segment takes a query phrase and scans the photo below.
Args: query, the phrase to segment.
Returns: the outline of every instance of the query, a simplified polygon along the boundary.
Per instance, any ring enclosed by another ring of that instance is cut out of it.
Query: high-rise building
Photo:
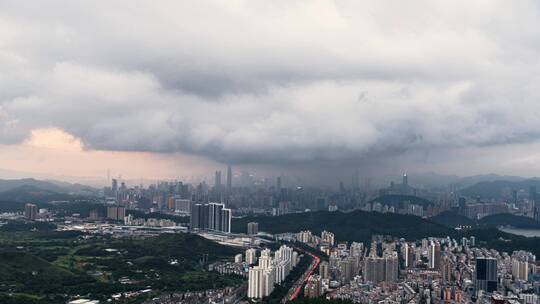
[[[323,291],[322,288],[322,279],[320,275],[313,275],[311,276],[310,276],[304,288],[304,296],[307,298],[317,298],[321,296]]]
[[[231,224],[232,214],[230,209],[225,208],[225,204],[217,203],[202,204],[198,203],[193,205],[191,209],[190,222],[192,229],[210,230],[231,233]]]
[[[404,174],[403,175],[403,185],[405,188],[408,187],[408,177],[406,173]]]
[[[413,245],[408,243],[405,243],[402,248],[404,267],[406,268],[410,268],[415,266],[415,249]]]
[[[364,264],[364,280],[367,282],[371,282],[377,284],[385,280],[385,259],[375,256],[370,256],[365,259]]]
[[[348,284],[352,279],[355,276],[354,265],[351,260],[347,259],[342,259],[344,260],[339,261],[339,271],[341,275],[341,280],[342,284]]]
[[[450,283],[452,280],[452,272],[455,267],[454,263],[453,262],[449,257],[445,256],[441,261],[441,277],[443,282],[446,283]]]
[[[221,179],[222,174],[221,171],[216,171],[215,174],[215,179],[214,188],[217,190],[221,189],[222,184]]]
[[[527,281],[528,281],[528,277],[529,269],[528,261],[526,257],[516,257],[512,258],[512,274],[516,280]]]
[[[112,179],[112,182],[111,189],[114,195],[115,194],[116,194],[118,190],[118,183],[117,179]]]
[[[228,165],[227,170],[227,175],[226,179],[227,185],[227,192],[229,195],[232,191],[232,170],[230,165]]]
[[[261,251],[261,255],[259,259],[259,266],[263,268],[263,269],[267,269],[271,268],[272,264],[272,260],[271,253],[270,249],[266,248]]]
[[[529,199],[534,203],[536,203],[537,199],[537,190],[536,186],[533,185],[529,187]]]
[[[231,228],[232,214],[231,209],[223,208],[221,211],[221,218],[222,216],[221,222],[221,226],[218,230],[222,232],[229,233],[231,232]]]
[[[239,254],[235,255],[235,259],[234,257],[235,263],[242,263],[243,258],[241,253],[240,252]]]
[[[439,242],[433,241],[431,241],[429,248],[428,256],[429,264],[429,268],[436,270],[439,270],[440,268],[441,255],[441,251]]]
[[[395,282],[398,280],[399,272],[399,262],[397,252],[393,252],[389,254],[385,254],[385,279],[383,279],[387,282]]]
[[[192,201],[189,199],[184,199],[176,198],[174,202],[175,206],[174,209],[175,211],[180,213],[189,215],[191,213]]]
[[[247,231],[248,235],[254,235],[258,234],[258,223],[256,222],[249,222],[247,225]]]
[[[497,290],[497,260],[494,258],[490,258],[480,257],[476,259],[475,282],[476,291],[479,291],[492,292]]]
[[[322,279],[329,279],[329,266],[328,262],[324,261],[320,263],[319,270],[319,275],[320,275]]]
[[[107,209],[107,219],[113,220],[116,221],[124,221],[124,218],[126,214],[125,211],[125,207],[121,206],[108,206]]]
[[[265,270],[257,266],[249,269],[248,278],[248,297],[251,298],[255,298],[255,299],[264,297],[263,292],[263,275],[265,271]]]
[[[333,246],[335,241],[334,233],[326,231],[322,231],[321,236],[322,241],[327,243]]]
[[[25,218],[29,220],[36,220],[38,212],[38,210],[37,205],[29,203],[27,204],[25,204]]]
[[[207,229],[209,225],[209,205],[207,204],[202,204],[198,203],[193,205],[191,209],[190,220],[190,225],[191,229]]]
[[[245,256],[246,263],[250,265],[255,265],[253,264],[257,263],[257,253],[255,248],[250,248],[246,250],[245,254],[246,258]]]

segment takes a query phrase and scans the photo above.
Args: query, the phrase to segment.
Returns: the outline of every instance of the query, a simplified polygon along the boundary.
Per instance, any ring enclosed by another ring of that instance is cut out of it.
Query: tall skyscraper
[[[215,174],[215,179],[214,188],[218,190],[221,188],[222,184],[221,177],[222,175],[221,171],[216,171]]]
[[[112,183],[111,188],[113,192],[113,194],[117,194],[116,193],[118,190],[118,183],[117,179],[112,179]]]
[[[404,174],[403,175],[403,185],[405,188],[408,187],[408,177],[406,173]]]
[[[412,244],[407,243],[406,242],[402,248],[403,255],[404,267],[406,268],[410,268],[415,266],[415,249]]]
[[[537,190],[536,186],[533,185],[529,187],[529,199],[534,203],[536,203],[537,199]]]
[[[494,258],[490,258],[480,257],[476,259],[475,282],[476,291],[479,291],[492,292],[497,290],[497,260]]]
[[[29,220],[35,220],[37,216],[38,212],[38,209],[36,205],[28,203],[29,204],[25,204],[25,218]]]
[[[439,242],[437,242],[431,241],[430,243],[428,255],[429,264],[429,268],[436,270],[439,270],[440,268],[441,255],[441,251]]]
[[[227,181],[226,179],[227,185],[227,192],[229,195],[232,191],[232,170],[230,165],[228,165],[227,170]]]

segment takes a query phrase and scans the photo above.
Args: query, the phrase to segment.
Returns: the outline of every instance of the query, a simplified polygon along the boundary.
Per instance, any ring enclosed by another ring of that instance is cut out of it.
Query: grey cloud
[[[163,2],[158,6],[145,2],[131,1],[108,3],[53,1],[30,5],[16,1],[2,1],[0,12],[0,142],[11,143],[22,141],[32,129],[52,126],[61,128],[80,138],[88,149],[144,151],[167,153],[179,151],[208,156],[219,161],[259,163],[297,163],[375,158],[381,155],[416,151],[535,142],[540,138],[540,109],[538,87],[540,80],[538,48],[538,8],[534,1],[513,5],[508,2],[486,3],[465,1],[448,4],[417,1],[405,5],[382,1],[375,3],[354,1],[242,2]]]

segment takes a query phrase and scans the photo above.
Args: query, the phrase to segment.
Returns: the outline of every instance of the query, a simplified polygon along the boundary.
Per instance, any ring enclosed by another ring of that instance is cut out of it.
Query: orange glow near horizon
[[[52,178],[61,178],[76,181],[92,180],[105,182],[108,169],[113,177],[120,175],[126,179],[165,179],[186,178],[203,175],[211,171],[213,167],[221,165],[203,158],[178,153],[170,154],[164,154],[144,152],[130,152],[91,150],[85,149],[80,139],[73,136],[58,128],[33,129],[29,138],[20,144],[12,145],[0,145],[0,169],[14,172],[19,176],[23,175]]]

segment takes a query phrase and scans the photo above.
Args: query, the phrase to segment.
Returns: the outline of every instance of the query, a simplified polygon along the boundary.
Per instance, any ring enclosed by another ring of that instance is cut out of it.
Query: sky
[[[0,177],[16,174],[83,179],[105,178],[107,171],[128,178],[181,178],[205,175],[230,163],[239,170],[327,177],[333,182],[358,167],[364,176],[429,171],[461,175],[489,173],[537,176],[540,169],[540,8],[538,1],[317,1],[200,0],[196,1],[47,1],[31,2],[3,0],[0,4]]]

